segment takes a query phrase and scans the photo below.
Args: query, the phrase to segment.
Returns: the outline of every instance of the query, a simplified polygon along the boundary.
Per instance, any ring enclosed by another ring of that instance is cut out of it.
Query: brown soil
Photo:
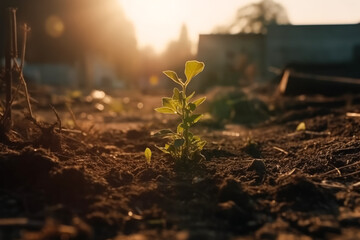
[[[346,112],[359,112],[360,108],[355,97],[345,98],[327,98],[316,97],[307,99],[281,98],[282,110],[265,122],[251,128],[233,124],[219,129],[208,123],[200,123],[195,131],[208,142],[203,152],[207,161],[192,163],[176,163],[153,146],[164,144],[164,140],[151,136],[151,131],[176,126],[176,121],[170,118],[164,120],[158,115],[146,110],[144,115],[125,115],[108,117],[106,113],[86,112],[93,115],[90,121],[79,119],[77,124],[87,129],[86,133],[53,130],[45,133],[30,122],[18,116],[8,141],[3,141],[0,146],[0,239],[118,239],[146,240],[151,239],[280,239],[360,239],[360,117],[346,117]],[[153,153],[151,165],[147,165],[143,153],[146,147],[150,147]],[[300,122],[306,122],[306,131],[294,131]],[[74,114],[79,116],[84,107],[80,103]],[[59,110],[60,116],[66,116],[66,111]],[[93,122],[95,127],[88,129]]]

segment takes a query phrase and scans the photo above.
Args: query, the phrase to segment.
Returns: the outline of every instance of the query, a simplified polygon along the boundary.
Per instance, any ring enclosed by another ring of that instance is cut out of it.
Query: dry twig
[[[290,153],[281,148],[274,146],[273,145],[273,149],[277,150],[285,154],[286,155],[288,155]]]
[[[75,115],[72,110],[69,104],[66,104],[66,107],[69,112],[72,119],[74,123],[74,126],[79,130],[83,132],[83,131],[79,125],[78,125]]]
[[[348,165],[333,169],[324,173],[318,175],[323,176],[325,176],[334,172],[340,172],[341,175],[340,169],[341,171],[342,169],[357,165],[358,164],[360,164],[360,161],[350,164],[348,164]],[[342,175],[342,177],[349,176],[347,175]]]
[[[28,111],[31,118],[34,118],[31,106],[30,99],[28,91],[26,82],[23,76],[23,74],[22,70],[16,61],[14,61],[17,71],[19,71],[19,79],[21,82],[23,86],[26,99]]]
[[[61,120],[59,116],[59,115],[54,107],[50,104],[50,106],[56,116],[58,122],[59,128],[59,133],[61,133],[62,129],[62,125]]]

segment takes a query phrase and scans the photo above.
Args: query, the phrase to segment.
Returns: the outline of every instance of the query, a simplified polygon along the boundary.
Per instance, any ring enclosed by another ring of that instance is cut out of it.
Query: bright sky
[[[215,26],[228,24],[235,16],[236,10],[241,7],[250,3],[258,2],[258,0],[253,1],[249,0],[118,0],[123,8],[128,19],[133,22],[139,47],[152,46],[157,53],[161,53],[166,47],[168,42],[178,38],[181,26],[184,22],[187,25],[189,36],[194,45],[195,51],[199,33],[211,33]],[[335,24],[356,23],[360,22],[360,0],[276,0],[278,3],[282,4],[287,11],[291,24]]]

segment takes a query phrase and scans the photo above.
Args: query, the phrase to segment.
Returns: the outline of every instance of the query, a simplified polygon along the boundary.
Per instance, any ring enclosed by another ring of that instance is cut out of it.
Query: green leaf
[[[165,135],[174,134],[174,132],[169,129],[163,129],[153,134],[153,136],[161,136]]]
[[[163,71],[164,74],[171,79],[176,83],[182,86],[183,84],[183,83],[180,78],[179,79],[176,73],[176,72],[168,70],[167,71]]]
[[[201,114],[195,114],[191,116],[190,116],[187,121],[191,124],[193,124],[199,121],[203,115]]]
[[[178,92],[180,93],[180,98],[179,96],[180,100],[181,102],[182,100],[187,98],[186,97],[186,96],[184,92],[182,91]]]
[[[173,99],[172,98],[164,97],[162,99],[162,103],[163,107],[167,107],[173,109],[176,113],[176,109],[173,103],[174,103]]]
[[[170,154],[175,152],[175,146],[173,145],[168,145],[168,148],[167,149]]]
[[[173,94],[172,99],[175,100],[179,101],[180,99],[180,92],[178,88],[174,88],[173,90]]]
[[[196,135],[194,135],[192,141],[192,143],[197,143],[195,142],[201,141],[200,137]]]
[[[189,130],[188,135],[189,140],[192,140],[193,139],[193,135]]]
[[[180,138],[182,139],[176,139],[174,142],[174,146],[177,148],[181,147],[184,143],[185,142],[184,139]]]
[[[176,111],[174,109],[167,107],[162,107],[158,108],[155,108],[155,112],[156,111],[160,113],[169,114],[176,114]]]
[[[193,103],[191,103],[187,106],[189,106],[189,110],[192,111],[194,111],[196,109],[196,105]]]
[[[177,132],[178,134],[182,134],[184,129],[183,127],[183,123],[180,123],[177,127]]]
[[[194,90],[186,99],[188,101],[194,96],[195,92]]]
[[[146,148],[144,153],[146,160],[147,164],[150,164],[151,163],[151,159],[152,153],[150,149],[148,148]]]
[[[178,100],[172,100],[171,103],[172,104],[174,109],[178,109],[176,108],[181,107],[181,102]]]
[[[206,145],[206,141],[202,141],[204,140],[200,141],[196,144],[199,150],[202,150],[205,145]]]
[[[203,103],[206,99],[206,97],[201,97],[203,98],[200,98],[192,102],[194,104],[197,106],[198,106]]]
[[[157,146],[155,147],[157,148],[164,153],[170,154],[168,153],[170,153],[165,147],[161,147]]]
[[[185,74],[187,79],[186,80],[185,85],[188,85],[192,78],[196,76],[198,74],[203,71],[205,65],[203,62],[195,61],[197,60],[193,60],[191,61],[187,61],[185,65]]]

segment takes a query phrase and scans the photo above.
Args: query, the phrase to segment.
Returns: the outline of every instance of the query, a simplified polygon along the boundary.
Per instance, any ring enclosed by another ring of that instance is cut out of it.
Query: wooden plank
[[[313,74],[298,72],[290,69],[286,69],[283,74],[282,78],[279,85],[279,91],[283,94],[288,95],[311,94],[338,95],[349,93],[360,93],[360,79],[358,78],[341,77],[335,76],[330,76]]]

